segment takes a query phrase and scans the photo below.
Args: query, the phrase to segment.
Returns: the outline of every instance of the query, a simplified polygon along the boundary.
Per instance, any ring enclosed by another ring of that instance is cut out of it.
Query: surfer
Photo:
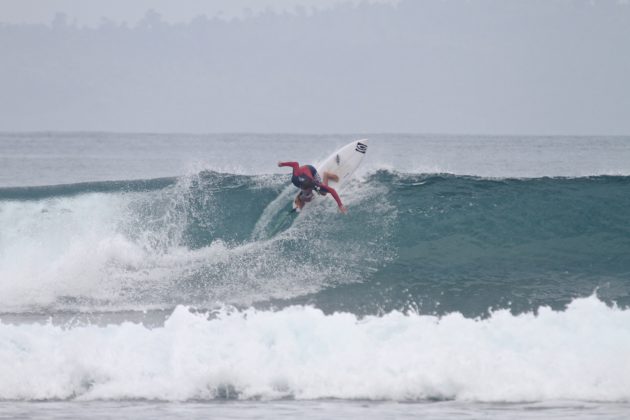
[[[297,208],[302,209],[306,203],[311,201],[314,197],[313,190],[324,196],[328,193],[332,195],[342,213],[346,213],[347,209],[343,205],[336,191],[328,185],[328,180],[338,181],[338,176],[332,173],[324,172],[324,179],[322,180],[316,169],[311,165],[299,166],[298,162],[278,162],[278,167],[283,167],[287,166],[291,167],[293,171],[291,180],[293,184],[301,190],[295,200]]]

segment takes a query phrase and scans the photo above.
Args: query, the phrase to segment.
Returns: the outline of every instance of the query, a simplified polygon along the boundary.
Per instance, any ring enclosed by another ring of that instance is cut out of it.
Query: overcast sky
[[[147,10],[152,9],[160,13],[165,21],[173,23],[188,21],[199,15],[204,14],[209,17],[218,16],[227,19],[244,16],[248,9],[251,13],[255,14],[268,9],[278,12],[293,13],[298,7],[303,7],[306,11],[328,9],[341,3],[357,5],[362,2],[395,4],[400,0],[174,0],[0,0],[0,21],[14,23],[49,23],[57,12],[66,13],[71,21],[75,21],[80,25],[98,25],[103,17],[116,21],[134,24],[144,16]]]
[[[331,0],[133,0],[0,0],[0,118],[0,131],[77,130],[164,132],[302,132],[306,133],[393,132],[495,134],[630,134],[630,5],[623,0],[412,0],[342,3]]]

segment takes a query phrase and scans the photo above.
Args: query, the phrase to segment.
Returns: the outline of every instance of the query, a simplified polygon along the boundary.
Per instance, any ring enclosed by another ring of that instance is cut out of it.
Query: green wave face
[[[190,177],[5,189],[0,190],[0,292],[3,306],[15,312],[53,307],[58,309],[171,307],[179,303],[208,307],[220,302],[239,305],[280,306],[297,303],[311,303],[327,311],[345,310],[364,315],[397,309],[434,313],[458,311],[470,316],[485,315],[490,308],[509,307],[518,312],[546,305],[561,307],[577,296],[590,295],[596,288],[600,297],[626,305],[630,299],[630,177],[507,179],[485,179],[444,175],[415,175],[378,171],[345,187],[340,194],[350,213],[341,215],[331,197],[320,197],[300,214],[289,214],[291,200],[296,192],[285,176],[248,176],[203,172]]]

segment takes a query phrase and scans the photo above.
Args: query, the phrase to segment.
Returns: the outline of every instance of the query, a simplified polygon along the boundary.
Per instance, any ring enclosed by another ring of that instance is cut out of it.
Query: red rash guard
[[[331,194],[340,208],[344,207],[335,189],[318,181],[318,180],[314,178],[314,175],[308,165],[299,166],[298,162],[280,162],[278,165],[282,167],[287,166],[293,168],[293,176],[301,177],[306,177],[314,182],[315,186],[321,191],[327,192]]]

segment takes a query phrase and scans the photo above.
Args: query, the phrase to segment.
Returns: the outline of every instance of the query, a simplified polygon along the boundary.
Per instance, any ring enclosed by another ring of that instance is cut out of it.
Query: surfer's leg
[[[339,181],[339,177],[335,174],[330,172],[325,171],[327,172],[324,172],[323,183],[324,185],[328,185],[329,180],[331,180],[337,182]]]
[[[323,179],[323,183],[324,185],[328,185],[329,180],[333,181],[338,182],[339,178],[336,174],[329,172],[325,171],[324,174]],[[319,191],[320,195],[324,196],[328,193],[324,191]]]
[[[301,193],[299,193],[296,197],[294,201],[295,204],[297,208],[301,210],[303,208],[304,204],[304,203],[301,199]]]
[[[313,191],[311,190],[301,190],[299,194],[297,196],[295,202],[296,206],[297,206],[301,209],[303,208],[305,204],[313,200]]]

